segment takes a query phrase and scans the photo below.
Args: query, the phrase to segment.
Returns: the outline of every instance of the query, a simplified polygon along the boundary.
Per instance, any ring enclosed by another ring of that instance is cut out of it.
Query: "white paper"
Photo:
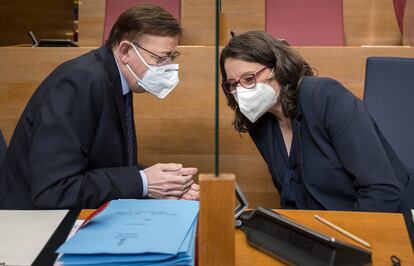
[[[68,212],[68,210],[11,210],[0,210],[0,263],[4,263],[7,265],[31,265]]]
[[[411,210],[412,218],[413,224],[414,222],[414,210]]]

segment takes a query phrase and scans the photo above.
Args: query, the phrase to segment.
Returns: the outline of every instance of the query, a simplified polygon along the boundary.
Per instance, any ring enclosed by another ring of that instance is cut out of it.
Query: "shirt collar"
[[[129,87],[125,77],[121,71],[118,64],[117,60],[115,59],[116,64],[120,75],[121,82],[122,94],[124,95],[130,92],[131,91]]]

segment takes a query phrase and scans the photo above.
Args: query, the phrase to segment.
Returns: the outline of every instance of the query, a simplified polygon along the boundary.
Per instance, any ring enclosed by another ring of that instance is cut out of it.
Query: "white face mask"
[[[159,66],[150,66],[142,57],[134,45],[131,43],[133,48],[141,60],[148,68],[142,79],[137,76],[127,63],[126,66],[136,80],[139,86],[143,88],[148,92],[162,99],[166,97],[176,86],[179,82],[178,73],[179,64],[170,64]]]
[[[237,88],[237,93],[234,94],[234,97],[239,106],[241,112],[253,123],[277,103],[277,99],[280,92],[276,93],[272,87],[266,83],[256,83],[256,86],[253,88],[247,89],[239,85]],[[271,76],[274,71],[269,75]]]

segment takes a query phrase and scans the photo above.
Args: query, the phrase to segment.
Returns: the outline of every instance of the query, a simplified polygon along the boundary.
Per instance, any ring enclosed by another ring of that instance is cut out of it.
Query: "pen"
[[[371,245],[367,242],[356,236],[341,228],[334,224],[323,218],[318,215],[315,215],[314,218],[319,221],[337,231],[352,239],[357,242],[366,247],[371,248]]]

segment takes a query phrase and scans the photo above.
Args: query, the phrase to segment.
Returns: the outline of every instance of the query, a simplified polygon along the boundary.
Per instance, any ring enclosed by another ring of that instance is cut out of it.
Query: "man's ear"
[[[130,53],[131,45],[130,43],[126,41],[123,41],[119,43],[117,50],[118,56],[120,60],[123,64],[128,64],[130,59]]]

